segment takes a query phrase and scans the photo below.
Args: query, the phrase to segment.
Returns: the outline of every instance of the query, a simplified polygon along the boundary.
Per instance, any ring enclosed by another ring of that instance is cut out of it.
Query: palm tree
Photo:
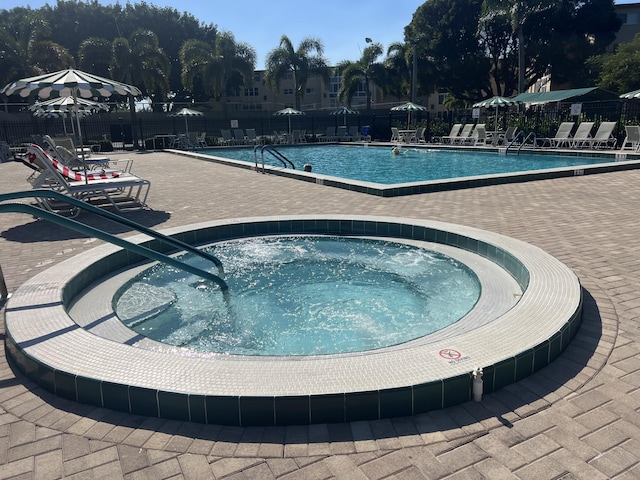
[[[74,66],[74,59],[68,50],[56,43],[46,39],[50,30],[48,23],[44,20],[34,17],[27,21],[27,27],[13,34],[4,29],[0,29],[0,84],[3,85],[19,78],[39,75]]]
[[[91,37],[81,41],[78,52],[78,65],[80,69],[106,78],[110,77],[112,42],[105,38]]]
[[[169,91],[168,80],[170,69],[170,62],[167,56],[160,47],[157,36],[152,31],[140,29],[134,32],[129,39],[122,37],[116,38],[112,43],[112,52],[110,72],[112,79],[137,86],[145,97],[152,98],[158,92],[165,94]],[[135,100],[133,96],[129,95],[129,104],[132,126],[134,148],[139,146],[137,135],[136,122]]]
[[[270,88],[279,89],[281,80],[291,73],[294,84],[295,106],[297,110],[301,110],[301,101],[304,95],[304,91],[311,74],[315,73],[321,77],[325,84],[329,84],[329,68],[323,55],[324,47],[320,39],[309,37],[302,40],[296,51],[291,41],[287,36],[283,35],[277,48],[271,51],[266,58],[266,68],[265,79]]]
[[[551,8],[555,5],[554,0],[484,0],[483,7],[484,14],[481,19],[481,24],[485,22],[489,21],[498,16],[503,16],[509,18],[511,25],[513,35],[517,38],[518,52],[518,93],[523,93],[525,86],[525,50],[524,27],[531,16],[535,14]]]
[[[193,93],[199,85],[207,93],[213,97],[219,99],[231,94],[236,93],[239,87],[251,84],[256,61],[256,54],[254,49],[244,42],[236,42],[234,36],[228,32],[222,32],[215,37],[215,44],[213,45],[204,41],[192,39],[184,42],[179,51],[179,56],[182,67],[181,77],[184,88]]]
[[[341,62],[338,66],[342,73],[342,84],[338,96],[339,100],[350,107],[352,97],[360,88],[363,82],[366,94],[366,109],[371,110],[371,82],[384,89],[385,81],[385,69],[383,64],[377,62],[378,57],[383,54],[383,46],[377,42],[369,45],[363,50],[361,58],[356,62],[347,61]]]
[[[386,72],[386,80],[382,86],[385,96],[391,95],[399,99],[403,97],[410,98],[412,82],[411,78],[412,72],[411,67],[413,50],[409,44],[400,42],[395,42],[390,44],[387,50],[387,57],[384,63]]]

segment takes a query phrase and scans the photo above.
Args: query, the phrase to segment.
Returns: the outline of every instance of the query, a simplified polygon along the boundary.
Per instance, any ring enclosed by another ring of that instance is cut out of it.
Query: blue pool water
[[[297,170],[302,170],[305,164],[312,164],[312,171],[316,173],[349,179],[385,184],[392,184],[528,171],[598,164],[615,161],[610,159],[572,156],[534,155],[526,154],[502,156],[495,152],[461,151],[421,148],[407,148],[403,155],[392,155],[390,147],[327,145],[307,145],[305,146],[278,146],[277,149],[293,162]],[[254,151],[252,146],[248,148],[226,148],[206,150],[201,153],[254,163]],[[265,165],[283,166],[269,154],[265,154]],[[257,159],[261,162],[259,150]]]
[[[316,355],[365,351],[398,344],[433,333],[457,321],[469,312],[479,299],[481,287],[475,273],[465,265],[445,255],[422,248],[389,241],[335,237],[258,237],[217,244],[209,250],[223,262],[230,298],[225,302],[218,288],[198,281],[196,277],[161,264],[139,274],[116,295],[114,309],[122,322],[137,332],[160,342],[202,352],[251,355]],[[149,316],[137,314],[128,303],[140,301],[154,295],[159,301]],[[186,256],[182,259],[202,268],[211,268],[199,257]]]

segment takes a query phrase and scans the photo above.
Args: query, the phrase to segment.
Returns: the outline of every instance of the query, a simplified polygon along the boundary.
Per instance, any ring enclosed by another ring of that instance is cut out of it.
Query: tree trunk
[[[517,31],[518,49],[518,92],[519,94],[524,92],[525,78],[525,54],[524,37],[523,28],[524,27],[520,26]]]

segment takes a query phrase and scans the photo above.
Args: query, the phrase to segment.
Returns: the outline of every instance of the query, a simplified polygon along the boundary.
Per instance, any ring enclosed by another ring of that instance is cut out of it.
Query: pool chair
[[[615,148],[617,140],[613,135],[613,131],[615,128],[617,122],[602,122],[600,125],[593,138],[589,139],[588,144],[589,147],[594,149],[607,148]]]
[[[72,170],[50,155],[38,145],[33,144],[28,146],[23,162],[35,170],[33,175],[28,179],[34,189],[47,188],[89,203],[100,205],[104,204],[109,205],[118,211],[140,210],[146,207],[146,200],[150,187],[150,182],[129,172],[121,171],[106,171],[98,170],[82,172]],[[60,213],[66,211],[74,216],[79,213],[79,209],[73,209],[66,205],[62,206],[52,203],[50,199],[38,199],[38,203],[41,208]]]
[[[234,139],[232,135],[231,130],[227,129],[221,129],[221,141],[222,145],[226,146],[233,145],[234,143]]]
[[[336,132],[335,127],[327,127],[324,135],[319,135],[319,138],[318,136],[320,142],[333,142],[337,140],[335,133]]]
[[[246,129],[246,143],[250,145],[255,145],[259,143],[259,141],[255,129]]]
[[[440,137],[439,138],[442,143],[453,143],[454,140],[458,137],[463,126],[463,124],[461,123],[457,123],[452,126],[450,133],[448,135]],[[434,140],[438,141],[438,136]]]
[[[350,126],[348,130],[348,134],[351,140],[354,141],[358,142],[362,141],[362,137],[360,133],[359,128],[356,126]]]
[[[239,128],[235,128],[234,130],[233,128],[233,139],[234,137],[233,143],[237,145],[244,145],[246,144],[246,140],[245,135],[243,129]]]
[[[590,146],[591,136],[591,131],[595,122],[581,122],[578,127],[573,137],[570,141],[570,146],[573,148],[581,148]]]
[[[483,145],[487,145],[487,134],[485,124],[477,124],[472,133],[469,139],[468,143],[474,146]]]
[[[571,133],[574,126],[574,122],[562,122],[559,127],[554,137],[545,137],[536,139],[536,146],[542,147],[549,146],[547,147],[557,148],[563,146],[569,146],[571,139]]]
[[[620,151],[629,149],[633,151],[638,151],[640,144],[640,126],[636,125],[629,125],[625,127],[626,137],[621,146]]]
[[[518,127],[513,127],[507,127],[507,128],[504,134],[499,136],[496,140],[498,145],[508,145],[514,141],[517,135]]]
[[[390,140],[390,142],[394,142],[398,143],[403,141],[403,136],[399,133],[399,129],[396,127],[391,127],[391,130],[392,134]]]
[[[415,137],[417,143],[426,143],[425,135],[426,129],[426,127],[421,127],[417,129]]]
[[[458,136],[451,140],[452,144],[462,145],[467,143],[470,141],[470,137],[474,128],[474,124],[465,124],[462,128]]]
[[[342,142],[349,141],[350,137],[348,133],[347,128],[346,126],[339,126],[336,131],[337,142],[338,141]]]
[[[64,165],[74,170],[97,170],[112,169],[129,171],[133,161],[129,159],[118,162],[104,156],[99,156],[91,154],[85,151],[83,159],[82,155],[77,153],[72,139],[65,137],[58,137],[54,138],[49,135],[43,135],[38,140],[37,144],[43,148],[50,155]]]

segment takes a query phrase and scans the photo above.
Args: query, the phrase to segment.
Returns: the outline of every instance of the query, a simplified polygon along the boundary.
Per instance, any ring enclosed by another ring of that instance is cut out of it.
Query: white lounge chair
[[[453,138],[451,143],[456,144],[464,144],[469,142],[470,136],[474,127],[474,124],[465,124],[457,137]]]
[[[452,126],[450,133],[448,135],[440,137],[442,143],[453,143],[454,140],[457,139],[463,126],[463,124],[461,123],[457,123]]]
[[[625,126],[626,137],[621,146],[620,150],[624,150],[629,149],[633,151],[638,151],[640,144],[640,126],[636,125],[629,125]]]
[[[403,142],[404,138],[402,136],[399,132],[399,129],[396,127],[391,127],[391,130],[392,134],[390,140],[390,142],[395,143]]]
[[[245,141],[246,143],[251,145],[255,145],[259,143],[256,133],[256,129],[246,129],[246,137]]]
[[[112,170],[108,171],[97,170],[85,172],[74,171],[51,156],[38,145],[33,144],[28,146],[23,161],[36,171],[28,180],[34,188],[48,188],[87,202],[95,203],[106,202],[118,211],[143,209],[146,205],[146,200],[151,183],[129,172]],[[40,206],[51,211],[56,210],[48,199],[41,199]]]
[[[573,148],[579,148],[590,145],[591,138],[591,131],[595,122],[581,122],[578,127],[573,137],[570,141],[570,146]]]
[[[326,130],[325,134],[321,136],[319,136],[319,141],[324,142],[332,142],[336,141],[337,138],[335,132],[336,132],[335,127],[327,127]]]
[[[554,137],[548,137],[538,138],[536,141],[536,146],[540,146],[542,147],[547,146],[555,148],[562,146],[569,146],[571,139],[571,133],[574,126],[574,122],[562,122],[559,127]]]
[[[615,148],[617,140],[612,134],[617,122],[602,122],[599,127],[594,136],[588,142],[589,147],[594,149],[605,148]]]

